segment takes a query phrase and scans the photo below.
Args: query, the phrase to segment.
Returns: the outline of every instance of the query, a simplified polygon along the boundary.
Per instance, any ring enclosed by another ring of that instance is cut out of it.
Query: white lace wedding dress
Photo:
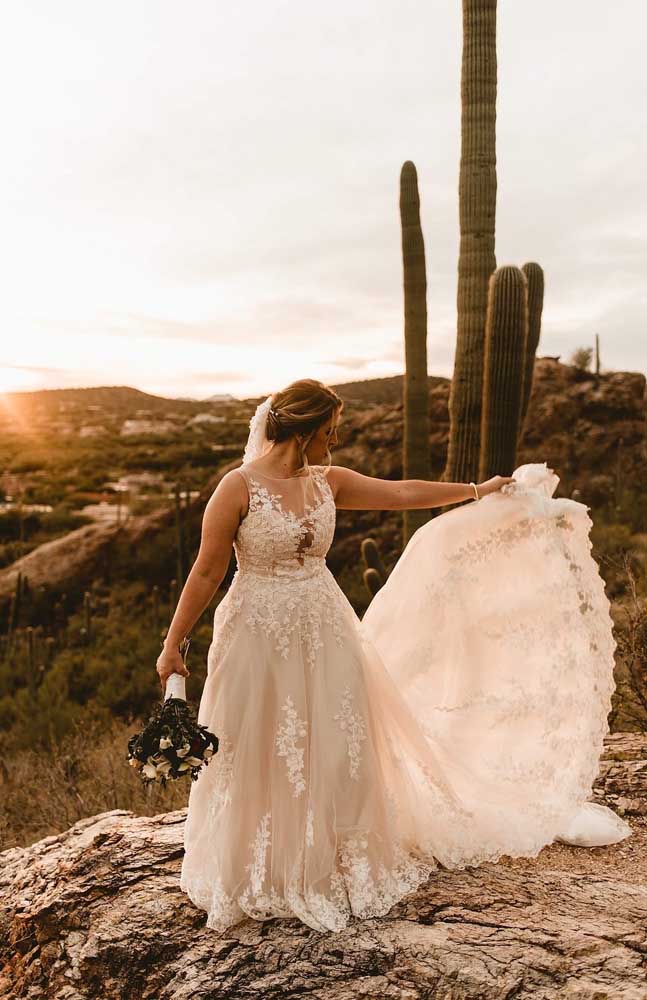
[[[444,865],[455,870],[508,855],[532,857],[555,839],[590,847],[627,838],[632,828],[609,809],[588,801],[597,771],[613,686],[614,637],[604,584],[590,551],[588,507],[572,500],[551,498],[558,480],[544,464],[519,467],[511,488],[440,514],[416,531],[361,622],[324,561],[335,529],[335,503],[323,467],[311,467],[308,476],[276,480],[241,467],[249,492],[249,509],[235,536],[236,574],[214,614],[214,630],[198,718],[220,738],[219,750],[190,788],[180,886],[207,915],[207,926],[220,932],[244,918],[296,917],[317,931],[341,930],[351,918],[380,916]]]

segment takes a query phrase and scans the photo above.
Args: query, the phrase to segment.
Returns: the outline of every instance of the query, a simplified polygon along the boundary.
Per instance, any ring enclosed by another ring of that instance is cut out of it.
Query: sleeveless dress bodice
[[[215,633],[207,664],[221,660],[232,638],[236,622],[241,617],[252,634],[262,633],[280,656],[287,658],[296,640],[309,666],[314,667],[317,649],[321,647],[323,628],[328,628],[339,644],[344,640],[339,607],[347,614],[354,611],[327,566],[325,558],[334,536],[336,516],[335,500],[323,467],[310,465],[307,476],[282,480],[272,479],[243,465],[234,471],[242,475],[247,485],[249,498],[248,512],[241,520],[233,542],[237,566],[229,589],[216,610],[214,619]]]
[[[276,582],[307,579],[325,572],[325,556],[333,540],[336,514],[334,498],[323,468],[318,466],[310,467],[308,476],[280,480],[271,478],[242,466],[236,470],[246,481],[249,497],[249,509],[239,526],[234,542],[234,549],[240,574],[271,579]]]

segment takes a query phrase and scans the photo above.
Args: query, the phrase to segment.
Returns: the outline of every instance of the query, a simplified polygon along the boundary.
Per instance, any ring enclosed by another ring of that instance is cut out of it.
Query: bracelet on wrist
[[[474,499],[479,501],[480,497],[478,491],[478,489],[476,483],[470,481],[469,486],[473,489],[474,495]]]
[[[165,648],[172,648],[185,655],[188,650],[191,640],[190,635],[186,635],[180,642],[176,641],[170,644],[167,636],[161,640],[161,645]]]

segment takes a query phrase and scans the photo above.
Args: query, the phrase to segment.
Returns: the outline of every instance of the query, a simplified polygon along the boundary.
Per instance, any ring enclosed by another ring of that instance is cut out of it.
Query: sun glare
[[[0,369],[0,394],[3,395],[15,391],[35,391],[42,387],[34,384],[34,379],[33,374],[28,371],[23,371],[18,368],[4,367]]]

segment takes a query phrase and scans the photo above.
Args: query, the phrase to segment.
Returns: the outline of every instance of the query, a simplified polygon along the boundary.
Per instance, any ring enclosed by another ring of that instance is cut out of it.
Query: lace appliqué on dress
[[[367,833],[360,832],[346,840],[341,849],[341,862],[345,872],[345,878],[353,913],[364,919],[383,915],[405,895],[413,891],[437,869],[434,861],[425,861],[409,854],[398,844],[394,850],[394,866],[389,870],[381,861],[374,872],[369,855],[369,838]]]
[[[271,813],[267,812],[261,819],[254,840],[249,844],[252,854],[252,861],[245,866],[250,875],[249,883],[245,889],[238,897],[239,917],[247,915],[262,920],[272,916],[291,916],[290,910],[283,899],[272,885],[269,894],[263,890],[267,877],[267,853],[271,846]],[[210,926],[221,925],[226,916],[235,906],[234,901],[230,899],[225,904],[221,915],[217,910],[209,913]]]
[[[273,886],[267,892],[268,851],[271,857],[271,815],[269,811],[260,819],[255,836],[249,846],[251,858],[245,867],[250,880],[235,901],[220,890],[208,895],[209,905],[205,906],[206,892],[201,895],[203,907],[208,910],[207,926],[222,931],[246,916],[262,920],[274,917],[296,917],[317,931],[341,931],[348,925],[352,916],[363,919],[384,915],[405,896],[420,886],[438,868],[432,858],[425,860],[408,851],[398,842],[392,848],[392,863],[389,867],[380,859],[379,851],[371,850],[373,834],[368,830],[358,830],[341,840],[336,853],[336,862],[327,880],[325,891],[316,891],[304,884],[303,874],[305,854],[303,846],[295,853],[293,866],[287,874],[283,894]],[[312,835],[306,837],[306,844],[313,841]]]
[[[271,817],[268,812],[262,818],[257,831],[254,841],[250,844],[253,854],[252,862],[246,866],[246,870],[250,872],[250,884],[252,892],[260,894],[265,877],[266,863],[266,853],[271,841],[270,822]]]
[[[218,741],[218,752],[210,761],[209,766],[215,773],[215,777],[209,803],[209,815],[213,820],[222,808],[231,803],[231,786],[233,774],[233,761],[234,753],[232,743],[226,732],[219,726]]]
[[[540,538],[547,535],[552,535],[554,526],[562,530],[572,531],[573,527],[566,515],[562,513],[553,518],[537,517],[522,518],[510,526],[496,529],[486,536],[475,542],[469,542],[454,549],[451,554],[445,556],[446,562],[453,563],[466,564],[487,560],[489,555],[493,548],[507,548],[517,541],[530,537]]]
[[[346,734],[349,763],[349,776],[355,780],[359,780],[359,770],[361,759],[361,742],[366,739],[365,725],[360,715],[353,711],[353,696],[350,689],[347,685],[342,696],[340,711],[335,714],[334,718],[339,724],[340,729]]]
[[[305,791],[306,785],[303,773],[304,767],[304,747],[297,746],[297,741],[306,736],[307,732],[307,724],[305,720],[300,719],[293,703],[292,698],[288,695],[282,709],[286,717],[284,721],[277,731],[275,742],[278,756],[285,757],[288,775],[288,779],[293,787],[293,794],[295,798]]]
[[[314,846],[314,812],[311,806],[307,811],[306,828],[305,841],[308,846]]]
[[[234,900],[226,891],[219,875],[206,879],[201,876],[190,875],[182,868],[180,879],[180,887],[192,900],[199,907],[207,912],[206,926],[218,932],[224,932],[244,916]]]

